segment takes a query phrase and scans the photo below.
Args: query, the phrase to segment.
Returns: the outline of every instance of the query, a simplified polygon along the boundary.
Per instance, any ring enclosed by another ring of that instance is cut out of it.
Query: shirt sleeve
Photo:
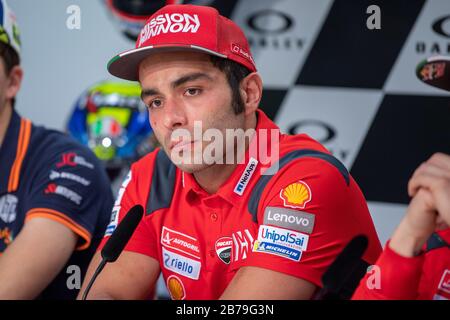
[[[304,158],[297,160],[283,168],[277,175],[271,179],[275,181],[267,186],[262,196],[257,213],[258,233],[252,250],[247,259],[243,260],[243,266],[256,266],[280,272],[304,279],[320,287],[322,286],[321,278],[323,274],[336,257],[353,237],[359,234],[367,234],[370,241],[374,241],[382,251],[364,198],[353,178],[348,185],[345,178],[337,168],[325,161],[313,158]]]
[[[425,255],[423,254],[416,257],[404,257],[391,250],[388,242],[385,249],[378,259],[376,263],[361,281],[352,298],[354,300],[413,300],[417,298],[419,285],[421,277],[422,269]]]
[[[77,250],[83,250],[88,248],[98,225],[104,210],[106,201],[112,201],[112,195],[108,178],[102,166],[92,153],[77,145],[69,146],[62,151],[51,150],[36,162],[36,173],[30,180],[25,207],[26,216],[25,222],[36,217],[45,217],[56,221],[66,226],[79,236]]]
[[[123,181],[121,186],[118,192],[117,197],[112,210],[110,222],[108,226],[104,237],[97,250],[101,250],[118,225],[133,206],[140,204],[145,208],[146,198],[140,196],[138,186],[138,175],[136,174],[135,165],[133,165],[131,169]],[[157,242],[154,230],[148,226],[145,217],[140,222],[129,241],[123,250],[143,254],[151,257],[157,259],[158,255],[157,250]]]

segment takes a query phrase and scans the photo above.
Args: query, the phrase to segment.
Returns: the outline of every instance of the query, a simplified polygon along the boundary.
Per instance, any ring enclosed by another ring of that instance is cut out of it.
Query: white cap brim
[[[173,45],[165,45],[160,47],[150,46],[130,50],[122,53],[114,57],[108,62],[107,69],[113,75],[119,78],[132,81],[139,81],[138,72],[139,65],[142,61],[149,56],[155,53],[179,51],[188,51],[201,52],[217,56],[223,58],[227,58],[227,56],[211,50],[202,47],[191,45],[188,46],[184,45],[175,44]]]

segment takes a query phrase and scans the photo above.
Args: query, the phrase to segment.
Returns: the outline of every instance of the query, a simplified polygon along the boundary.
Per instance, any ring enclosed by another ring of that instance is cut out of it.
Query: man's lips
[[[192,141],[188,140],[190,141],[172,141],[169,146],[170,151],[171,150],[181,148],[186,146],[190,144],[192,144],[196,141]]]

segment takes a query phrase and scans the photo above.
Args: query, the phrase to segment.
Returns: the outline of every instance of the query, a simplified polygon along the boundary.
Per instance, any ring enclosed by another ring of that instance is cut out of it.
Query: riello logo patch
[[[184,276],[194,280],[198,280],[200,272],[201,266],[201,262],[181,255],[171,251],[167,250],[162,246],[162,252],[164,267],[169,270],[176,273]]]
[[[185,13],[174,13],[170,14],[166,13],[166,14],[156,16],[145,25],[140,34],[139,47],[145,42],[152,37],[157,36],[161,34],[174,33],[188,33],[186,32],[196,33],[201,25],[199,18],[197,14],[192,15]]]

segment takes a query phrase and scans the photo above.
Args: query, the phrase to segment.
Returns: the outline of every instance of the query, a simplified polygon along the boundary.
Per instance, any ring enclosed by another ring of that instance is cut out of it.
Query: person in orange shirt
[[[29,120],[20,116],[14,106],[16,95],[20,89],[23,73],[20,63],[20,46],[19,31],[14,15],[7,5],[5,0],[0,0],[0,299],[75,299],[89,262],[104,233],[113,203],[113,197],[107,175],[99,161],[92,152],[64,134],[35,125]],[[40,108],[37,101],[34,107]]]

